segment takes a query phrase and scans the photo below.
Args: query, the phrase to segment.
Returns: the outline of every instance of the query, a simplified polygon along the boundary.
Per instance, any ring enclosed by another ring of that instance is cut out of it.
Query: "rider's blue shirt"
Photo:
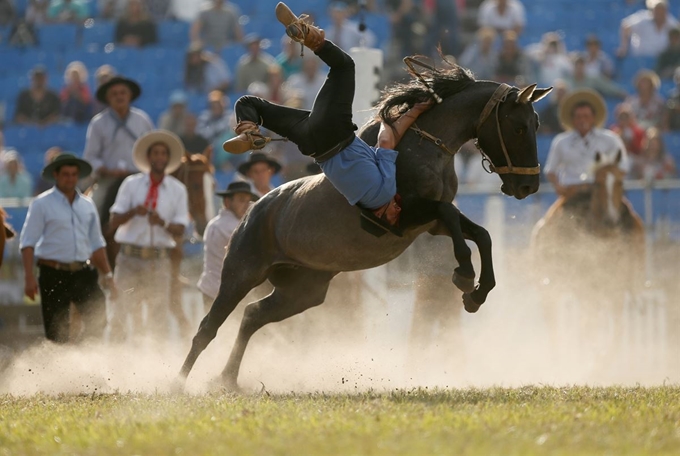
[[[398,154],[396,150],[372,147],[356,136],[354,141],[339,153],[330,159],[319,164],[323,172],[339,192],[344,195],[352,206],[358,204],[367,209],[375,209],[387,204],[396,193],[396,159]]]

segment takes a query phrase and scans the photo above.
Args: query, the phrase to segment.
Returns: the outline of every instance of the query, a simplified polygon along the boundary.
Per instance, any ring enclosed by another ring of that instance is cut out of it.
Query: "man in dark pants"
[[[400,208],[396,199],[396,146],[403,135],[421,113],[431,107],[431,102],[424,100],[407,111],[391,125],[381,124],[376,148],[369,146],[354,134],[358,127],[352,122],[352,105],[355,89],[355,65],[351,57],[330,41],[326,40],[324,31],[306,22],[305,16],[296,17],[285,4],[279,3],[276,8],[277,19],[286,26],[287,35],[310,49],[330,67],[327,78],[317,96],[311,111],[281,106],[253,96],[243,96],[236,102],[235,109],[238,122],[236,129],[237,136],[224,143],[224,150],[231,153],[243,153],[252,149],[262,149],[269,140],[260,133],[259,125],[289,139],[296,144],[303,154],[313,157],[329,180],[350,203],[372,211],[375,215],[392,225],[397,224]]]
[[[101,339],[106,325],[106,314],[105,297],[98,283],[98,270],[103,274],[105,283],[115,298],[116,291],[113,282],[113,276],[107,258],[97,210],[92,200],[79,192],[77,188],[78,180],[89,175],[93,169],[89,163],[70,154],[61,154],[42,170],[42,179],[55,181],[55,186],[39,195],[31,202],[20,238],[20,245],[25,274],[25,294],[33,300],[40,290],[43,319],[47,339],[59,343],[69,342],[70,302],[74,303],[81,315],[83,323],[83,338]],[[35,258],[39,267],[39,282],[34,276],[34,262]]]

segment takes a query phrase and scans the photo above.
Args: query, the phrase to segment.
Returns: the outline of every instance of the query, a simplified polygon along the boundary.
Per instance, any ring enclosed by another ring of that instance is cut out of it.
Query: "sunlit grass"
[[[65,396],[0,397],[0,454],[186,454],[190,455],[211,454],[368,454],[480,454],[524,455],[533,454],[680,454],[680,387],[637,388],[525,387],[513,389],[414,390],[350,395],[300,394],[245,396],[214,394],[200,396],[120,394]]]

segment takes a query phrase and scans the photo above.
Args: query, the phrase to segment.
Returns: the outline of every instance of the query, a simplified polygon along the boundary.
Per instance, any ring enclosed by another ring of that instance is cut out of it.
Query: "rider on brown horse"
[[[431,106],[431,100],[424,100],[406,112],[390,126],[382,124],[378,138],[377,147],[371,147],[355,135],[357,127],[352,121],[352,102],[355,90],[355,67],[353,59],[334,44],[326,39],[323,31],[307,22],[304,15],[298,18],[285,4],[279,3],[276,8],[277,19],[285,26],[289,37],[309,48],[330,67],[329,74],[310,111],[281,106],[253,96],[243,96],[236,102],[235,109],[238,122],[235,132],[239,135],[223,144],[225,151],[233,153],[243,153],[252,149],[262,149],[270,140],[259,132],[259,124],[294,142],[302,153],[314,158],[330,181],[349,203],[370,210],[379,218],[391,225],[398,225],[400,208],[396,185],[396,145],[418,116]]]

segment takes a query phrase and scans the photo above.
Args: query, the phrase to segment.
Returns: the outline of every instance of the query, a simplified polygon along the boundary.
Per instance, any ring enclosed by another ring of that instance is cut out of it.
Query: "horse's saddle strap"
[[[74,262],[64,263],[53,260],[43,259],[38,259],[37,264],[41,266],[45,266],[55,270],[64,271],[75,272],[80,271],[90,266],[90,262],[89,260],[82,262]]]
[[[129,244],[122,244],[120,250],[124,255],[144,259],[158,259],[167,258],[169,249],[165,248],[145,247],[137,246]]]
[[[351,135],[334,146],[330,149],[322,153],[318,154],[311,154],[311,157],[314,158],[317,163],[320,163],[328,160],[338,154],[353,142],[355,138],[355,134],[353,132]]]

